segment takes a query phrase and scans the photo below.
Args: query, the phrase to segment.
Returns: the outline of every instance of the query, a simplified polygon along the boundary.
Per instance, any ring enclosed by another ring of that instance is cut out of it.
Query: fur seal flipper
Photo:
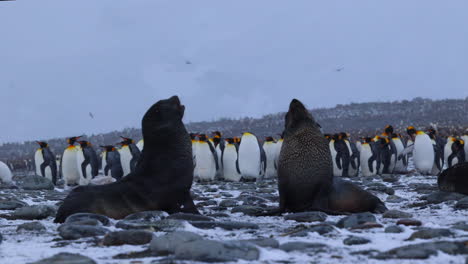
[[[297,212],[315,210],[334,213],[347,212],[351,213],[368,211],[375,212],[381,212],[387,210],[384,204],[375,196],[351,183],[333,177],[333,165],[329,145],[326,139],[321,132],[321,128],[300,101],[293,99],[285,118],[284,140],[278,163],[278,184],[280,199],[280,212]]]
[[[199,214],[190,195],[190,191],[193,180],[193,165],[191,141],[182,121],[185,108],[180,102],[176,95],[168,99],[159,101],[148,110],[142,119],[142,129],[145,145],[135,170],[123,179],[111,184],[98,186],[81,186],[74,189],[65,199],[56,216],[55,222],[64,222],[69,215],[80,212],[86,212],[106,215],[116,219],[120,219],[130,214],[141,211],[162,210],[170,213],[183,212]]]

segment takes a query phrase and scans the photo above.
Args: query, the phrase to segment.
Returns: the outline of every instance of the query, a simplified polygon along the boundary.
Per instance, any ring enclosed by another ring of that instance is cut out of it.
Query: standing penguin
[[[359,169],[359,162],[360,164],[359,157],[359,153],[354,143],[353,143],[349,141],[349,136],[347,133],[341,132],[340,135],[342,139],[346,144],[348,148],[350,155],[349,161],[348,176],[351,177],[355,177],[358,175]]]
[[[394,172],[395,173],[406,173],[407,171],[407,159],[406,155],[404,156],[402,156],[399,160],[398,157],[395,165]],[[405,148],[403,143],[401,139],[397,134],[393,134],[392,136],[392,140],[395,146],[397,154],[397,157],[404,149]]]
[[[389,125],[387,125],[384,130],[384,132],[382,135],[383,137],[388,139],[388,144],[390,151],[390,162],[388,170],[387,174],[388,173],[393,173],[397,162],[398,152],[394,142],[393,141],[393,137],[394,131],[393,126]]]
[[[90,142],[86,141],[77,141],[80,145],[80,149],[78,150],[77,159],[77,164],[79,169],[80,177],[80,185],[85,185],[89,184],[92,179],[98,175],[99,168],[98,167],[98,158],[96,153]]]
[[[351,151],[346,142],[346,137],[344,137],[345,133],[341,133],[339,134],[335,134],[333,137],[333,145],[335,152],[336,150],[336,155],[334,163],[336,162],[336,167],[338,168],[338,172],[339,173],[334,176],[349,177],[349,172]]]
[[[9,167],[4,162],[0,161],[0,182],[7,183],[11,183],[12,181],[12,173]]]
[[[464,163],[466,160],[465,154],[464,147],[465,142],[464,141],[460,139],[456,139],[451,146],[451,152],[447,160],[447,168],[449,168],[459,163]]]
[[[216,131],[212,133],[214,136],[212,140],[213,141],[213,145],[215,149],[217,156],[217,165],[218,169],[216,173],[217,174],[217,178],[223,178],[223,174],[222,161],[221,157],[225,147],[225,142],[222,138],[222,133],[218,131]]]
[[[79,172],[80,168],[78,168],[77,159],[78,152],[80,148],[79,146],[75,146],[76,141],[81,137],[72,137],[67,139],[68,146],[64,151],[62,156],[61,167],[61,173],[65,183],[65,186],[74,185],[78,185],[80,180],[80,174]]]
[[[339,167],[338,168],[336,156],[337,158],[337,152],[335,146],[335,141],[339,138],[338,134],[334,134],[334,135],[328,137],[329,141],[329,147],[331,155],[333,166],[333,175],[336,177],[340,177],[342,174],[342,167]]]
[[[122,140],[122,141],[118,143],[122,146],[119,150],[123,172],[125,177],[126,176],[135,170],[137,164],[140,157],[140,151],[136,145],[133,139],[124,137],[121,136]]]
[[[103,172],[104,176],[110,176],[117,180],[119,180],[124,176],[122,167],[121,163],[121,159],[119,151],[113,146],[111,145],[107,145],[105,146],[99,146],[104,149],[103,150]]]
[[[216,173],[218,169],[218,159],[217,154],[214,147],[205,134],[198,135],[198,141],[196,159],[196,163],[194,175],[201,181],[211,181],[215,179]]]
[[[447,139],[447,141],[444,147],[444,163],[447,169],[449,167],[448,162],[448,158],[452,152],[452,147],[453,143],[457,140],[455,137],[449,136]]]
[[[57,179],[57,169],[56,156],[53,154],[48,145],[47,142],[39,141],[35,141],[40,147],[36,150],[34,159],[35,161],[36,174],[47,178],[51,180],[55,186]]]
[[[390,170],[391,163],[392,153],[390,146],[390,140],[386,137],[384,137],[376,136],[374,140],[375,140],[376,144],[374,145],[376,146],[379,157],[377,158],[378,162],[377,167],[377,174],[381,175],[383,174],[387,174],[391,173]]]
[[[266,167],[266,158],[265,153],[258,140],[256,136],[251,133],[247,132],[243,133],[239,147],[239,168],[242,175],[242,179],[249,181],[254,181],[258,179],[263,177]]]
[[[376,155],[373,150],[373,147],[370,145],[373,144],[372,139],[373,138],[368,137],[363,140],[365,141],[361,143],[360,159],[361,169],[362,176],[366,177],[376,175],[377,169],[377,164]]]
[[[273,138],[274,137],[266,137],[266,138],[263,144],[263,148],[265,152],[266,158],[267,168],[266,166],[265,178],[275,178],[277,174],[277,170],[275,161],[276,155],[276,144]]]
[[[436,139],[435,130],[434,129],[430,129],[427,133],[430,138],[433,145],[435,155],[434,156],[434,161],[433,168],[431,174],[432,175],[438,175],[440,174],[442,170],[444,165],[443,152],[443,148],[440,147],[437,143]]]
[[[238,146],[235,142],[233,138],[227,138],[224,150],[222,154],[222,161],[223,175],[225,180],[228,181],[238,182],[241,178],[241,174],[239,169],[238,156]]]
[[[411,126],[407,128],[407,132],[414,144],[408,146],[400,155],[401,156],[406,154],[412,152],[413,156],[413,162],[416,169],[419,173],[426,175],[431,174],[434,162],[435,153],[434,152],[434,148],[432,142],[430,138],[427,134],[422,131],[418,131],[413,127]]]
[[[467,129],[464,134],[461,138],[463,140],[465,144],[464,143],[465,158],[468,157],[468,129]]]

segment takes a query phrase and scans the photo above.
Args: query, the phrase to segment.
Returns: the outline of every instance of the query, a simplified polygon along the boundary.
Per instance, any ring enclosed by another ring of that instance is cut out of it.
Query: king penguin
[[[449,136],[447,139],[447,141],[444,147],[444,163],[447,169],[449,167],[448,158],[452,152],[452,147],[453,143],[457,140],[455,137]]]
[[[77,161],[77,157],[80,147],[75,145],[76,141],[81,137],[72,137],[67,139],[68,146],[64,151],[62,156],[61,167],[61,174],[66,186],[73,185],[78,185],[80,182],[80,175],[78,166]]]
[[[447,167],[449,168],[455,165],[460,163],[464,163],[466,160],[464,148],[465,142],[461,139],[456,139],[451,146],[451,152],[448,157],[447,162]]]
[[[215,179],[216,173],[218,169],[218,161],[217,154],[214,147],[208,138],[205,134],[198,135],[198,143],[196,153],[196,164],[195,168],[196,172],[194,173],[200,181],[211,181]]]
[[[347,133],[341,132],[340,135],[342,139],[343,139],[347,146],[350,154],[349,162],[348,175],[350,177],[355,177],[358,175],[359,169],[359,162],[360,164],[359,157],[359,153],[354,143],[350,142],[349,140],[349,136]]]
[[[58,170],[57,169],[56,157],[51,151],[47,142],[39,141],[35,141],[39,146],[35,153],[34,160],[35,162],[36,174],[47,178],[52,181],[55,185],[57,181],[57,174]]]
[[[398,153],[397,149],[393,140],[394,129],[392,125],[387,125],[384,130],[384,133],[381,135],[389,140],[388,144],[390,151],[390,162],[388,170],[388,173],[394,173],[397,161]]]
[[[98,176],[98,158],[96,153],[90,142],[86,141],[77,141],[80,145],[80,149],[78,150],[77,159],[77,164],[79,169],[80,177],[80,185],[88,185],[94,177]]]
[[[103,156],[103,172],[104,176],[110,176],[117,180],[119,180],[124,176],[123,171],[121,163],[120,153],[119,152],[114,146],[110,145],[105,145],[107,146],[101,146],[101,148],[103,148],[102,158]]]
[[[0,182],[7,183],[11,183],[12,181],[12,173],[10,169],[7,164],[3,163],[5,162],[0,161]]]
[[[337,174],[335,174],[335,176],[342,177],[349,177],[349,172],[351,152],[350,148],[346,142],[346,137],[343,136],[347,134],[345,133],[341,133],[339,134],[335,134],[332,141],[333,143],[333,147],[336,152],[336,155],[334,159],[334,163],[336,163],[337,170]]]
[[[135,170],[137,164],[140,157],[140,151],[136,145],[133,139],[121,136],[122,140],[122,141],[118,143],[121,147],[119,150],[122,168],[123,170],[124,176],[126,176]]]
[[[227,138],[224,150],[222,154],[222,163],[224,180],[228,181],[237,182],[241,180],[241,174],[239,169],[238,156],[238,146],[233,138]]]
[[[242,179],[249,181],[255,181],[259,179],[263,178],[265,172],[266,166],[266,158],[265,153],[262,148],[258,139],[254,134],[247,132],[243,133],[239,147],[239,168],[242,175]]]
[[[216,175],[217,173],[217,178],[219,179],[223,178],[223,174],[222,161],[221,157],[225,147],[225,142],[222,138],[222,134],[220,131],[217,131],[213,132],[213,145],[215,149],[217,156],[217,165],[218,169]]]
[[[397,158],[397,159],[393,173],[406,173],[407,171],[407,159],[406,155],[404,156],[403,156],[399,159]],[[398,157],[400,153],[402,153],[405,148],[403,143],[401,139],[396,133],[392,134],[392,140],[394,144],[396,149],[397,157]]]
[[[464,134],[461,138],[463,140],[465,144],[464,143],[465,158],[468,157],[468,129],[467,129]]]
[[[412,146],[408,146],[407,149],[412,147],[413,158],[413,162],[415,167],[418,172],[424,175],[431,174],[434,162],[435,155],[433,146],[432,142],[430,138],[427,134],[422,131],[416,131],[414,127],[409,127],[407,130],[408,135],[409,135],[414,143]]]
[[[372,176],[376,175],[377,169],[377,165],[376,154],[374,153],[372,144],[374,144],[374,143],[370,137],[366,137],[368,138],[364,138],[364,140],[361,144],[360,158],[361,170],[361,174],[365,177]]]
[[[270,136],[265,138],[265,140],[263,144],[263,148],[265,152],[266,158],[267,168],[266,166],[265,178],[276,178],[277,174],[277,169],[275,161],[276,155],[276,144],[273,138],[273,137]]]

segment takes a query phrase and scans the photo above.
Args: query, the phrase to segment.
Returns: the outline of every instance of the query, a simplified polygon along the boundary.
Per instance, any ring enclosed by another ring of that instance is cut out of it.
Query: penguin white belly
[[[361,152],[362,147],[362,143],[359,141],[356,142],[356,147],[359,152]]]
[[[78,169],[77,163],[77,159],[78,147],[74,146],[76,147],[68,147],[64,152],[62,158],[62,174],[66,185],[75,184],[79,184],[80,176]]]
[[[433,146],[430,137],[425,134],[423,135],[417,135],[414,145],[413,156],[413,160],[416,170],[423,174],[430,174],[432,170],[434,162],[434,157],[435,155]]]
[[[446,144],[444,148],[444,162],[446,169],[448,166],[448,158],[452,152],[452,151],[451,147],[453,143],[449,138],[449,140]]]
[[[261,157],[259,145],[256,137],[252,134],[242,136],[241,143],[239,147],[239,168],[243,178],[248,179],[256,179],[260,177],[261,169],[260,170],[261,162]]]
[[[109,175],[110,169],[108,173],[109,174],[105,174],[105,167],[107,166],[106,155],[107,157],[107,153],[108,152],[104,151],[101,153],[102,159],[102,174],[105,176],[109,176]]]
[[[342,175],[342,170],[339,169],[336,162],[337,151],[335,149],[334,145],[335,141],[333,140],[332,139],[329,143],[329,146],[331,154],[333,165],[333,172],[334,176],[339,177],[343,176]]]
[[[276,177],[277,174],[275,166],[276,148],[276,144],[273,142],[266,142],[263,144],[263,148],[265,152],[266,158],[267,168],[266,166],[265,178],[272,178]]]
[[[214,180],[216,173],[216,164],[212,153],[208,144],[208,143],[204,142],[200,142],[198,146],[197,145],[196,167],[198,178],[203,181],[207,181]]]
[[[34,161],[35,160],[36,175],[43,176],[45,175],[42,175],[40,167],[44,160],[43,156],[42,151],[41,149],[38,149],[35,153]]]
[[[194,165],[194,178],[199,178],[197,167],[197,159],[196,161],[198,146],[199,142],[195,140],[192,140],[192,154]]]
[[[80,176],[79,186],[80,185],[88,185],[90,182],[92,178],[91,171],[91,165],[89,164],[88,163],[85,169],[85,171],[86,175],[83,175],[82,167],[81,166],[85,159],[84,154],[82,150],[79,150],[77,153],[77,165]]]
[[[221,149],[220,144],[218,144],[215,149],[217,156],[218,165],[218,169],[217,174],[218,174],[220,178],[222,178],[222,174],[223,172],[221,159],[222,157],[222,153]]]
[[[143,150],[144,146],[144,141],[142,138],[136,145],[137,147],[140,151],[141,152]]]
[[[12,182],[12,173],[10,169],[5,163],[0,161],[0,181],[4,183],[8,183]]]
[[[405,173],[407,170],[402,157],[402,159],[396,161],[394,172],[397,173]],[[404,150],[404,146],[401,140],[399,139],[395,139],[397,140],[393,140],[396,148],[397,153],[397,157]]]
[[[370,171],[368,160],[372,157],[372,151],[369,145],[367,144],[363,144],[361,147],[360,159],[361,169],[362,176],[366,177],[375,175],[375,169],[377,168],[373,168],[373,172]],[[376,167],[376,161],[373,161],[373,165],[375,164]]]
[[[276,165],[276,168],[278,168],[278,162],[281,151],[282,146],[283,142],[283,139],[281,139],[275,144],[276,146],[275,161],[274,161]]]
[[[465,160],[468,161],[468,135],[465,135],[461,137],[464,142]]]
[[[241,178],[241,174],[238,173],[236,165],[236,162],[238,158],[237,152],[235,146],[231,144],[225,146],[223,157],[223,169],[224,179],[228,181],[238,182]]]
[[[131,171],[130,163],[132,158],[132,155],[128,146],[123,146],[122,148],[118,150],[120,154],[120,158],[123,171],[123,176],[127,176]]]

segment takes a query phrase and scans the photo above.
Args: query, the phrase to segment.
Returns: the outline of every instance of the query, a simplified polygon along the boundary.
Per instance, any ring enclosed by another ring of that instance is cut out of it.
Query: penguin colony
[[[328,141],[333,164],[333,175],[339,177],[346,177],[369,176],[398,173],[403,174],[408,172],[408,160],[411,155],[415,168],[418,173],[426,175],[438,175],[445,169],[452,167],[457,164],[465,162],[468,154],[468,144],[464,144],[468,138],[468,131],[461,137],[450,136],[446,138],[440,137],[434,128],[422,131],[410,126],[405,130],[406,136],[395,132],[392,126],[388,125],[383,129],[381,134],[368,137],[363,137],[353,141],[348,133],[327,134],[323,135]],[[278,160],[284,136],[280,134],[276,140],[272,135],[260,140],[254,133],[246,132],[238,137],[224,138],[220,131],[214,131],[209,135],[201,133],[190,133],[194,166],[194,179],[200,181],[224,180],[229,181],[254,181],[277,177]],[[132,138],[122,137],[122,141],[117,143],[121,148],[111,145],[101,146],[100,160],[90,141],[78,140],[82,137],[71,137],[67,139],[68,146],[64,151],[61,158],[54,155],[45,141],[36,141],[39,146],[34,156],[36,174],[48,178],[55,184],[60,177],[67,186],[80,185],[88,185],[100,174],[104,177],[112,177],[111,182],[120,179],[134,171],[144,145],[143,139],[136,143]],[[4,176],[7,182],[12,176]]]

